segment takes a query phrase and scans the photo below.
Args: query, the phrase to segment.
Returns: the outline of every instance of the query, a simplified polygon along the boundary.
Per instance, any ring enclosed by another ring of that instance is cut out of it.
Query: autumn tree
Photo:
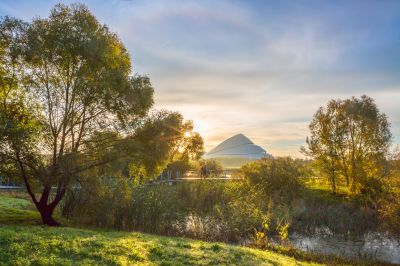
[[[106,143],[111,134],[99,134],[103,132],[121,131],[146,115],[153,102],[153,89],[148,78],[143,76],[132,75],[131,62],[126,49],[117,36],[109,30],[107,26],[100,24],[85,6],[76,4],[70,6],[56,5],[48,18],[37,18],[28,23],[7,17],[0,22],[1,45],[0,92],[0,170],[2,174],[17,175],[22,179],[31,198],[41,215],[43,223],[52,226],[59,224],[52,217],[54,210],[76,178],[81,173],[104,163],[95,156],[89,156],[94,142]],[[93,135],[98,134],[98,139]]]
[[[322,107],[316,112],[312,121],[309,126],[311,135],[307,140],[308,148],[302,148],[302,151],[313,158],[318,168],[330,181],[333,191],[335,191],[337,182],[341,177],[345,180],[345,184],[353,190],[363,191],[367,183],[372,180],[377,180],[381,178],[386,174],[385,167],[391,141],[390,125],[385,114],[381,113],[377,107],[373,99],[365,95],[360,98],[354,98],[343,100],[331,100],[326,107]]]

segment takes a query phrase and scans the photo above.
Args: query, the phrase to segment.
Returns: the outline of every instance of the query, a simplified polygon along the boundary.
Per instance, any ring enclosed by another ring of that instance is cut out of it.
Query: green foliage
[[[269,237],[271,234],[269,223],[265,222],[262,225],[260,230],[255,230],[254,239],[252,245],[262,249],[271,248],[276,245],[271,242],[270,243]],[[289,228],[290,224],[288,222],[280,221],[277,227],[276,228],[276,233],[278,234],[278,238],[282,247],[287,246],[289,242],[288,238],[289,236]]]
[[[380,215],[381,225],[385,230],[388,230],[400,236],[400,151],[395,156],[390,163],[390,175],[383,180],[383,188],[379,187],[384,191],[376,201],[378,209]]]
[[[97,195],[109,194],[115,189],[125,187],[132,189],[151,182],[165,169],[173,166],[184,167],[188,163],[181,161],[176,161],[171,165],[170,158],[175,152],[179,144],[184,137],[187,128],[184,127],[185,121],[180,113],[162,111],[154,114],[142,121],[143,124],[138,127],[133,133],[125,137],[113,132],[96,132],[93,136],[93,141],[89,141],[85,144],[85,148],[91,151],[90,155],[83,157],[81,156],[77,166],[87,161],[104,162],[96,166],[91,168],[83,172],[79,177],[79,185],[85,189],[82,193],[89,193]],[[99,197],[99,203],[104,202]],[[102,138],[106,144],[102,144]],[[108,196],[104,199],[108,202]],[[183,166],[179,165],[181,162]]]
[[[398,235],[400,235],[400,193],[398,192],[391,195],[390,195],[383,200],[382,201],[379,210],[382,228],[388,230]]]
[[[312,157],[317,168],[323,175],[327,177],[331,185],[333,192],[336,192],[337,186],[341,179],[345,180],[347,186],[359,193],[366,194],[371,193],[366,197],[374,197],[380,185],[378,180],[387,175],[386,159],[390,145],[391,138],[390,125],[385,114],[381,113],[377,107],[373,99],[364,95],[359,99],[354,97],[350,99],[342,100],[331,100],[324,109],[322,106],[315,114],[313,119],[309,126],[311,135],[307,140],[308,149],[302,148],[302,151],[307,155]]]
[[[300,160],[294,160],[289,157],[286,158],[267,158],[244,165],[241,170],[244,177],[251,186],[259,186],[269,193],[278,193],[288,198],[294,197],[299,190],[300,187],[297,179],[301,176],[300,167],[302,165]]]

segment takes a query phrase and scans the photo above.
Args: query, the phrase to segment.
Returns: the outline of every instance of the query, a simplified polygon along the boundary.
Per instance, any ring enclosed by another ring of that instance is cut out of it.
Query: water
[[[304,251],[308,251],[318,254],[334,255],[354,259],[366,259],[392,263],[400,265],[400,239],[390,235],[374,232],[367,233],[362,236],[345,238],[344,236],[335,235],[328,227],[320,227],[315,230],[313,234],[303,234],[294,232],[289,235],[289,241],[294,247]],[[216,240],[215,237],[225,235],[224,231],[224,227],[210,217],[201,217],[194,215],[189,215],[182,224],[176,224],[176,230],[184,235],[194,237],[200,237],[204,239],[211,239]],[[250,238],[246,238],[235,244],[246,245],[254,241]],[[269,240],[278,245],[279,241],[273,238]],[[222,238],[218,241],[225,241]]]
[[[322,254],[330,254],[342,256],[350,258],[355,258],[374,259],[380,261],[388,262],[396,264],[400,264],[400,240],[387,235],[385,235],[378,233],[370,233],[358,238],[347,239],[343,237],[340,237],[327,234],[316,234],[311,236],[294,233],[288,238],[293,246],[304,251],[309,251]]]

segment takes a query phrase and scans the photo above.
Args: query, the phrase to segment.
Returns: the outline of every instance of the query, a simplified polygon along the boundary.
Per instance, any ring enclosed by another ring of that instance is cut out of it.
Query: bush
[[[284,158],[267,158],[244,165],[241,169],[243,176],[251,186],[261,186],[268,194],[277,193],[290,199],[291,199],[298,194],[300,186],[298,179],[302,174],[299,161],[294,160],[289,157]]]
[[[384,180],[384,187],[383,189],[384,193],[382,193],[379,203],[379,212],[382,226],[386,229],[400,236],[400,160],[397,160],[391,163],[393,163],[390,176]]]

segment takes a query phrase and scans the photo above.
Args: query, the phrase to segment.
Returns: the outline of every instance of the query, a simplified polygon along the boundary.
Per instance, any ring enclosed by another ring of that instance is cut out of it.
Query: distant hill
[[[206,159],[215,159],[221,163],[224,168],[238,168],[247,163],[256,160],[267,157],[273,157],[266,150],[259,146],[253,143],[249,138],[242,134],[237,134],[227,139],[205,154],[204,157]]]

